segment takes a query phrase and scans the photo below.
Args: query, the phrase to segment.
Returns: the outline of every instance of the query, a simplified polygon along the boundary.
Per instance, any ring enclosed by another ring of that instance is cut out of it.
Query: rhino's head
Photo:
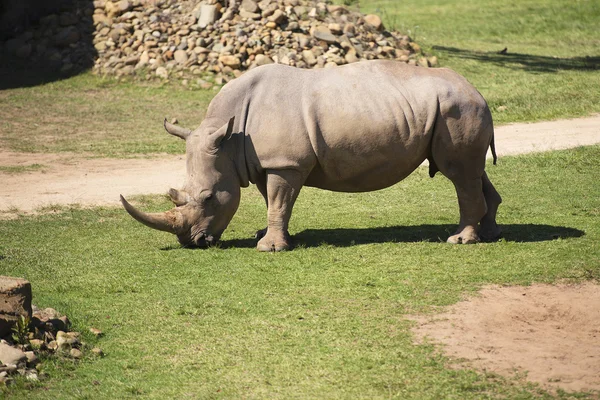
[[[121,202],[128,213],[136,220],[154,229],[169,232],[177,235],[179,242],[186,247],[206,247],[217,242],[236,212],[240,198],[240,185],[235,163],[236,146],[224,146],[225,141],[232,135],[234,117],[228,123],[217,128],[213,122],[205,120],[199,128],[193,131],[170,124],[165,120],[165,129],[171,134],[186,140],[187,174],[186,184],[183,190],[170,189],[169,195],[176,207],[163,213],[145,213],[136,209],[121,196]]]

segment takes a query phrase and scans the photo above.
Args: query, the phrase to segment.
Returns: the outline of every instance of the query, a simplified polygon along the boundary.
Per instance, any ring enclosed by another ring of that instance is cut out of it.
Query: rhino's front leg
[[[266,232],[257,245],[258,251],[280,251],[290,249],[290,237],[288,231],[288,226],[294,203],[304,182],[305,178],[301,172],[294,170],[268,170],[266,182],[268,211],[268,224]]]

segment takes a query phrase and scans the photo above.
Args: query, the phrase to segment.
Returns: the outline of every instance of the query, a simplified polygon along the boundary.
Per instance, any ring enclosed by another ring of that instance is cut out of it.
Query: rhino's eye
[[[204,201],[209,201],[213,199],[213,194],[211,193],[207,195],[204,199]]]

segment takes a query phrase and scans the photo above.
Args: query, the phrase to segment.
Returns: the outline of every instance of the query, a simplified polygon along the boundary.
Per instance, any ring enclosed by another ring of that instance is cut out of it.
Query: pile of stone
[[[254,67],[271,63],[278,63],[304,68],[322,68],[373,59],[391,59],[422,66],[434,66],[437,62],[436,57],[427,58],[422,55],[420,47],[404,34],[386,31],[378,15],[364,15],[342,6],[314,0],[205,0],[201,1],[151,0],[97,0],[92,3],[80,1],[78,10],[49,15],[41,19],[37,30],[26,32],[3,46],[19,57],[39,57],[41,52],[49,52],[52,60],[61,61],[61,70],[66,71],[88,62],[89,57],[95,58],[94,71],[100,74],[121,76],[130,75],[145,78],[168,78],[213,77],[218,84],[227,81]],[[91,43],[81,43],[88,31],[92,32]],[[36,42],[41,37],[49,39]]]
[[[81,340],[81,333],[70,330],[70,323],[68,318],[51,308],[41,310],[31,304],[31,284],[24,279],[4,277],[0,276],[0,339],[0,381],[0,385],[9,383],[15,375],[24,376],[26,380],[38,381],[39,353],[52,354],[78,359],[83,357],[83,349],[85,345]],[[98,356],[102,356],[102,350],[98,348],[92,348],[91,353]],[[101,331],[91,328],[90,332],[96,336],[102,335]]]

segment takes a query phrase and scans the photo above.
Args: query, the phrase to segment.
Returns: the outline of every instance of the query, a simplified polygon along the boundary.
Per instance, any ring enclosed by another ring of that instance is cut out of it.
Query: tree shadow
[[[498,66],[514,69],[523,69],[535,72],[551,73],[563,70],[593,71],[600,69],[600,56],[592,56],[564,58],[515,53],[501,51],[497,52],[480,52],[452,47],[438,46],[433,46],[433,49],[460,58],[492,63]]]
[[[378,243],[405,243],[428,242],[445,242],[448,236],[454,233],[457,225],[428,225],[383,227],[373,228],[343,228],[321,229],[308,229],[298,233],[292,237],[295,246],[309,247],[317,247],[323,245],[329,245],[337,247],[348,247],[356,245]],[[502,239],[511,242],[540,242],[571,238],[582,237],[586,232],[573,228],[540,224],[509,224],[500,226],[503,230]],[[221,248],[252,248],[256,246],[256,239],[233,239],[220,242]]]
[[[95,27],[93,19],[94,5],[92,0],[3,0],[0,4],[0,90],[22,87],[29,87],[71,77],[91,68],[97,55],[93,40]]]

